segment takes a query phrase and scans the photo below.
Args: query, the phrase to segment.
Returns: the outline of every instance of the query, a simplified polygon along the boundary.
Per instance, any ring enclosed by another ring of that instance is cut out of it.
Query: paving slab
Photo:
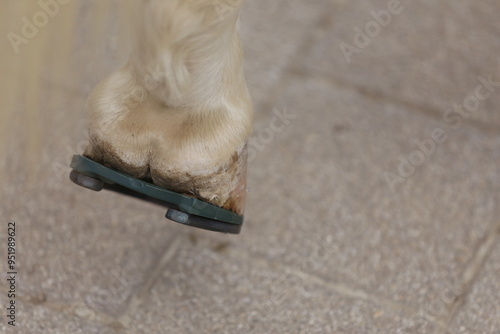
[[[327,74],[341,84],[348,85],[370,96],[389,99],[441,116],[454,109],[454,104],[463,105],[466,98],[475,94],[475,90],[481,83],[480,77],[487,78],[492,75],[495,82],[500,82],[500,44],[498,38],[500,27],[496,14],[500,8],[500,4],[493,0],[482,1],[476,4],[465,0],[450,2],[395,0],[379,0],[367,2],[332,1],[334,15],[328,29],[322,33],[310,54],[299,67],[304,71],[314,73],[319,76]],[[466,121],[478,122],[491,131],[499,132],[500,118],[498,111],[500,104],[500,95],[497,84],[492,95],[477,104],[470,99],[471,112],[467,112]],[[382,23],[378,24],[372,12],[379,13],[383,12],[378,19]],[[490,94],[483,88],[479,94]],[[456,117],[457,113],[450,113],[447,117]],[[400,6],[390,7],[394,3],[400,3]],[[393,14],[387,15],[394,7]]]
[[[327,80],[303,77],[292,82],[277,101],[277,108],[285,108],[296,117],[270,138],[265,129],[272,123],[272,117],[257,123],[256,134],[262,133],[262,150],[258,152],[249,169],[249,203],[246,226],[239,246],[268,261],[284,263],[313,272],[328,280],[346,282],[378,296],[417,307],[429,306],[444,288],[453,284],[498,216],[500,178],[500,137],[463,127],[455,131],[427,116],[393,104],[367,99],[352,90],[339,88]],[[449,138],[443,143],[429,143],[436,129],[441,129]],[[423,153],[416,141],[428,145],[429,155]],[[390,173],[400,180],[391,184],[385,176]],[[403,163],[402,176],[397,171]],[[407,165],[414,160],[415,166]]]
[[[199,238],[192,235],[183,242],[177,253],[167,265],[151,291],[137,308],[129,310],[131,316],[125,321],[130,324],[130,333],[324,333],[396,333],[398,327],[398,333],[425,333],[432,329],[432,324],[416,317],[407,319],[397,311],[389,309],[379,303],[358,299],[348,298],[329,289],[314,280],[283,267],[257,261],[248,257],[237,245],[239,241],[235,238],[233,246],[227,244],[226,238],[218,237]]]
[[[175,237],[175,226],[164,218],[165,210],[159,207],[142,203],[110,193],[92,193],[68,182],[66,185],[58,183],[56,187],[45,186],[43,190],[39,189],[32,190],[31,194],[23,194],[22,205],[18,204],[16,212],[10,213],[17,226],[18,249],[19,295],[23,298],[36,301],[41,299],[49,302],[73,304],[82,302],[96,312],[101,312],[109,316],[119,316],[127,307],[129,298],[141,285],[165,250]],[[3,247],[0,251],[2,258],[7,258]]]

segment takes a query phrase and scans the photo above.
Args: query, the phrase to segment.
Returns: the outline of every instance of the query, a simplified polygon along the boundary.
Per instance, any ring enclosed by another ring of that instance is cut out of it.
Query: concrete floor
[[[92,87],[126,59],[128,47],[124,41],[131,0],[73,0],[44,22],[38,1],[3,1],[0,13],[0,35],[22,34],[23,17],[43,23],[15,52],[8,38],[1,38],[0,119],[1,188],[0,193],[0,272],[6,273],[7,221],[17,222],[17,327],[7,326],[4,313],[8,303],[6,279],[0,280],[0,333],[463,333],[500,334],[500,84],[500,3],[494,0],[416,1],[402,0],[400,7],[392,1],[300,0],[247,1],[241,22],[248,83],[255,102],[254,156],[249,163],[249,194],[245,225],[240,236],[222,235],[181,226],[163,219],[164,209],[110,193],[91,193],[68,181],[69,159],[86,145],[85,99]],[[276,113],[290,114],[278,131],[270,128]],[[392,10],[393,14],[379,17],[383,25],[377,24],[371,11]],[[355,32],[367,28],[370,36]]]

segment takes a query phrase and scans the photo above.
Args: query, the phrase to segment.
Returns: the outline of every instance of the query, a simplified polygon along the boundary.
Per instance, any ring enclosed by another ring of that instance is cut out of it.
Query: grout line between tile
[[[445,334],[453,319],[459,314],[460,310],[467,303],[466,299],[486,262],[495,247],[500,241],[500,221],[492,225],[483,243],[479,245],[472,260],[470,262],[464,269],[461,275],[461,286],[464,287],[464,291],[454,302],[450,307],[448,312],[436,320],[436,329],[434,334]]]
[[[298,69],[294,69],[287,75],[297,77],[302,79],[307,78],[315,78],[328,84],[337,87],[353,91],[368,99],[375,101],[402,107],[418,112],[437,121],[443,121],[443,113],[437,108],[430,106],[428,106],[398,98],[394,96],[387,95],[372,88],[357,85],[348,83],[340,79],[333,78],[329,76],[325,76],[317,77],[312,74],[307,73]],[[464,119],[463,127],[473,128],[487,134],[500,136],[500,131],[497,126],[487,124],[481,121],[470,118],[465,120]]]
[[[140,306],[148,295],[150,290],[154,285],[163,272],[166,266],[174,257],[181,244],[181,238],[178,236],[174,236],[172,244],[168,247],[159,261],[153,265],[151,272],[146,281],[138,291],[131,296],[130,300],[126,309],[120,317],[119,321],[124,327],[128,327],[131,321],[130,314],[133,314]]]
[[[358,288],[353,288],[345,285],[332,282],[326,280],[320,276],[316,275],[313,273],[306,273],[291,266],[286,264],[271,264],[267,259],[260,258],[254,262],[257,263],[261,266],[267,269],[276,270],[274,266],[281,267],[283,270],[293,274],[302,279],[303,281],[318,285],[325,287],[330,291],[344,297],[359,300],[363,300],[374,304],[383,306],[388,310],[398,313],[402,313],[407,316],[418,313],[416,312],[418,311],[404,304],[392,301],[379,296],[376,296]]]

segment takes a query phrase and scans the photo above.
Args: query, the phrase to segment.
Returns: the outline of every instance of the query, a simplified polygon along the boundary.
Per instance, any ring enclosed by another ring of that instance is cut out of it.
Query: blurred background
[[[0,5],[0,164],[0,259],[6,259],[8,221],[17,222],[18,310],[15,330],[0,314],[0,333],[38,333],[500,333],[500,241],[500,4],[496,1],[300,0],[246,1],[241,18],[241,35],[246,57],[245,70],[255,107],[255,125],[251,144],[254,154],[249,164],[249,190],[245,225],[239,237],[188,228],[164,219],[164,209],[110,193],[92,193],[68,181],[70,158],[82,152],[88,141],[85,102],[92,87],[126,61],[129,48],[127,25],[133,15],[133,0],[3,1]],[[7,307],[7,282],[0,280],[0,307]],[[232,1],[221,0],[219,10],[230,8]],[[7,272],[6,260],[0,260],[1,277]]]

